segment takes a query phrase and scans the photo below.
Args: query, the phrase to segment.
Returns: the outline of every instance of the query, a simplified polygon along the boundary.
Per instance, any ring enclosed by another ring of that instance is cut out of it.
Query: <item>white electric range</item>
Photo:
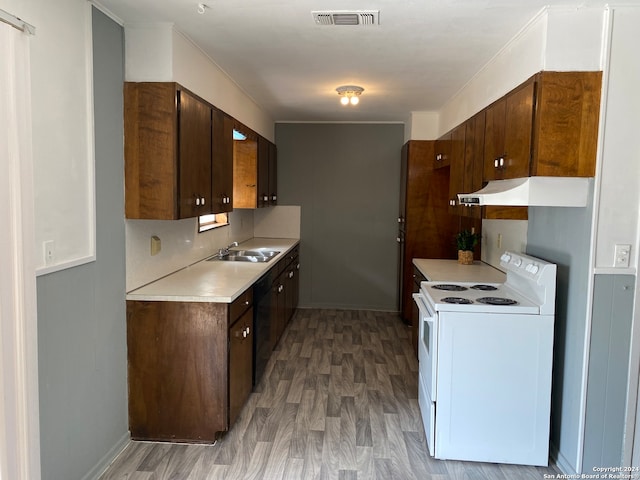
[[[419,400],[429,452],[434,458],[535,465],[548,465],[551,384],[556,272],[556,265],[527,255],[504,252],[500,263],[507,275],[504,284],[486,283],[422,282],[420,292],[413,296],[420,310],[419,339]]]

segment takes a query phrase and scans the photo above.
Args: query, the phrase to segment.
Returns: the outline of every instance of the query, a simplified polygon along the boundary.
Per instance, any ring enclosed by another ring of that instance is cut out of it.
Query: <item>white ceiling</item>
[[[173,22],[177,30],[188,36],[201,48],[261,107],[276,121],[373,121],[388,122],[405,121],[411,111],[436,111],[458,91],[529,21],[546,5],[567,5],[571,0],[195,0],[99,0],[100,4],[124,22]],[[380,26],[321,26],[314,24],[312,10],[380,10]],[[347,84],[359,85],[365,89],[358,107],[344,107],[339,104],[336,87]],[[600,6],[606,3],[600,0],[583,0],[578,6]],[[197,13],[200,1],[207,5],[203,15]]]

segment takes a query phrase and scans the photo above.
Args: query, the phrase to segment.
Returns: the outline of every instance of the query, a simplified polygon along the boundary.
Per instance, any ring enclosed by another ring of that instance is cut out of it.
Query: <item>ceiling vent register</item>
[[[318,25],[327,26],[335,25],[340,26],[352,26],[357,25],[368,26],[379,25],[379,10],[368,10],[364,11],[311,11],[315,23]]]

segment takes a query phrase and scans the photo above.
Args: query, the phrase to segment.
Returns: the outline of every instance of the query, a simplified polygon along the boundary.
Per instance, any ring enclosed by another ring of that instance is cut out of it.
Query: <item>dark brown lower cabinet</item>
[[[230,328],[229,333],[229,417],[230,426],[234,424],[242,409],[252,389],[253,347],[253,309],[249,308]]]
[[[232,303],[127,301],[127,327],[129,406],[129,422],[132,439],[183,442],[213,443],[220,432],[227,431],[232,425],[251,391],[253,342],[252,288],[248,290]],[[247,336],[236,342],[235,335],[237,329],[247,331]]]
[[[279,273],[274,276],[275,279],[272,285],[271,296],[271,331],[273,344],[276,345],[288,323],[291,319],[297,307],[299,298],[299,271],[300,267],[298,246],[288,256],[279,261],[275,268]]]

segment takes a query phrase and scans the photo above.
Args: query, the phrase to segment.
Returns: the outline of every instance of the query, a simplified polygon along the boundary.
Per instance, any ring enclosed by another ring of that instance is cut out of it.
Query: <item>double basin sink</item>
[[[209,261],[236,261],[243,262],[264,263],[268,262],[281,252],[277,251],[265,250],[231,250],[222,254],[217,254],[207,259]]]

